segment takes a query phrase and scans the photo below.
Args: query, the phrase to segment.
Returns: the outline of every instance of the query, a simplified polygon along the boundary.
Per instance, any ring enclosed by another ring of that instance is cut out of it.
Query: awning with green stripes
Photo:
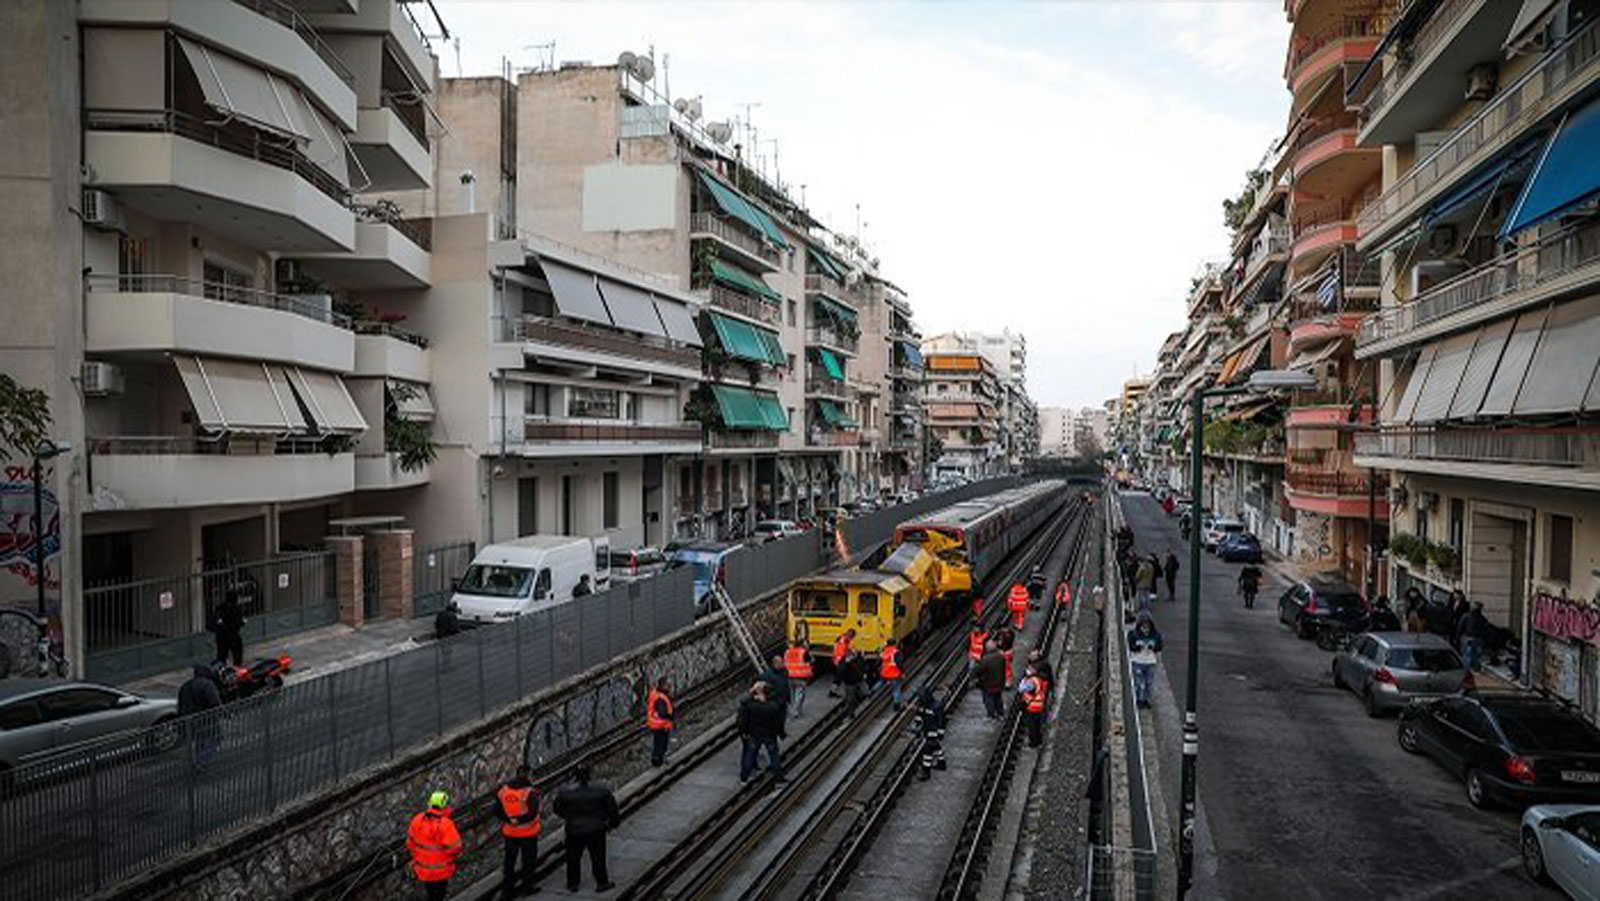
[[[698,174],[717,205],[725,213],[738,219],[757,232],[762,234],[775,245],[781,248],[789,248],[776,224],[766,213],[731,187],[723,184],[702,169]]]
[[[766,329],[714,312],[707,312],[720,344],[730,356],[752,362],[782,365],[786,363],[786,357],[776,332]]]
[[[712,259],[710,266],[712,278],[727,287],[780,304],[783,297],[767,285],[759,276],[753,275],[733,266]]]
[[[827,424],[836,427],[842,427],[845,420],[843,412],[836,402],[820,398],[817,402],[820,414]]]
[[[840,325],[853,324],[857,321],[857,315],[854,310],[821,296],[812,298],[822,315]]]
[[[842,365],[835,354],[826,348],[817,347],[813,349],[815,356],[822,365],[827,373],[829,378],[836,381],[843,381],[845,377]]]
[[[712,385],[712,390],[718,404],[724,427],[734,429],[783,431],[788,427],[787,416],[776,395],[732,386]]]
[[[845,274],[846,268],[819,246],[815,244],[807,243],[808,257],[815,262],[817,268],[821,273],[841,282],[845,280]]]

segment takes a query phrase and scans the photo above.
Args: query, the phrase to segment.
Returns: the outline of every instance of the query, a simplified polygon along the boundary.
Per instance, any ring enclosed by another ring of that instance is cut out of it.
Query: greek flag
[[[1317,296],[1320,309],[1325,312],[1333,311],[1337,307],[1340,291],[1340,260],[1336,256],[1327,274],[1319,285],[1317,291]]]

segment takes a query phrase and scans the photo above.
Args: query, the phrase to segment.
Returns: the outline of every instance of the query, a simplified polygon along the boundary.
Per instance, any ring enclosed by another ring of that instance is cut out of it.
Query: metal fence
[[[431,616],[442,608],[452,593],[454,580],[463,574],[476,554],[476,544],[470,540],[437,545],[413,551],[413,608],[415,616]]]

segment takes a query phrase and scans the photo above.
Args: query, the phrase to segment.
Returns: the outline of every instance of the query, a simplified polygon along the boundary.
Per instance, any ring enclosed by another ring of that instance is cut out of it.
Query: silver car
[[[0,783],[11,769],[32,763],[80,744],[124,732],[137,730],[177,718],[177,705],[174,700],[151,698],[96,684],[56,680],[10,679],[0,682]]]
[[[1406,705],[1411,701],[1457,693],[1472,686],[1471,677],[1459,655],[1449,643],[1437,635],[1399,632],[1368,632],[1357,637],[1332,659],[1332,676],[1335,687],[1348,688],[1363,699],[1369,716],[1377,717]]]

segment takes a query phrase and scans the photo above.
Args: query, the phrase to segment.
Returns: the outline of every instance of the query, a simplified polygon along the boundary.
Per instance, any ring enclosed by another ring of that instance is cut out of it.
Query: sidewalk
[[[434,634],[432,617],[412,619],[384,619],[371,622],[359,629],[343,624],[335,624],[245,646],[245,665],[264,656],[288,654],[292,659],[289,681],[298,681],[322,675],[410,649]],[[191,675],[193,663],[210,663],[208,659],[194,661],[184,667],[124,684],[122,688],[130,692],[159,696],[172,696]]]

